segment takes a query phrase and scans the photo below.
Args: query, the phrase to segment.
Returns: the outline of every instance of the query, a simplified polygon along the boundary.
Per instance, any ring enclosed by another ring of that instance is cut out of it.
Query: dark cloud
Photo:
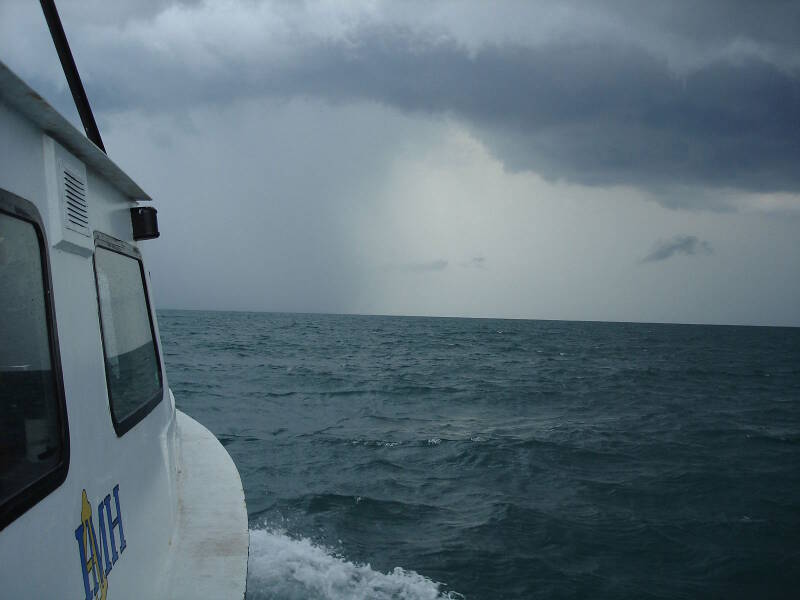
[[[703,255],[708,255],[714,253],[711,245],[706,241],[699,240],[696,236],[690,235],[679,235],[669,240],[660,240],[655,244],[653,250],[640,262],[645,263],[662,261],[670,258],[678,254],[690,256]]]
[[[146,55],[137,59],[134,71],[102,73],[88,84],[90,95],[100,111],[145,106],[154,110],[175,109],[197,102],[225,102],[242,95],[307,96],[324,98],[331,102],[374,101],[405,111],[451,115],[466,121],[509,170],[532,170],[550,179],[562,179],[592,185],[632,184],[655,190],[681,185],[771,192],[800,191],[800,75],[754,57],[746,60],[719,59],[683,75],[673,73],[666,62],[638,47],[608,41],[545,44],[534,48],[504,45],[486,46],[472,54],[454,41],[398,28],[363,29],[347,44],[316,44],[286,64],[276,65],[227,64],[216,72],[194,70]]]
[[[674,37],[704,44],[748,40],[761,44],[778,46],[783,50],[800,48],[800,37],[797,32],[800,21],[800,4],[792,1],[770,0],[763,2],[754,2],[750,0],[706,0],[699,2],[692,0],[672,0],[668,2],[641,2],[637,0],[601,0],[594,4],[632,27],[667,32]],[[572,2],[573,5],[580,6],[580,2]]]
[[[469,121],[509,170],[535,170],[546,177],[599,185],[632,184],[655,189],[673,184],[726,187],[765,192],[800,191],[800,73],[789,73],[756,58],[737,63],[720,59],[682,77],[673,74],[665,62],[638,48],[611,43],[551,44],[533,48],[501,46],[485,47],[472,56],[452,42],[433,42],[398,31],[365,33],[357,50],[331,48],[310,57],[275,77],[276,88],[344,100],[359,98],[376,100],[405,110],[450,113]]]
[[[800,191],[800,45],[796,32],[800,17],[800,3],[688,2],[649,4],[625,0],[606,0],[593,9],[629,32],[641,32],[641,37],[673,39],[672,46],[714,44],[717,49],[743,41],[767,50],[743,55],[718,51],[709,59],[679,73],[671,67],[665,53],[635,36],[615,38],[602,29],[580,31],[561,42],[542,41],[531,46],[489,42],[472,49],[445,31],[366,21],[341,37],[323,37],[294,32],[280,52],[263,45],[230,53],[220,41],[188,38],[189,50],[167,52],[171,38],[156,44],[135,35],[78,37],[77,52],[90,97],[99,112],[133,109],[180,112],[196,104],[226,104],[243,97],[320,98],[332,103],[376,102],[405,112],[452,116],[466,123],[509,171],[534,171],[551,180],[564,180],[591,185],[633,185],[651,190],[662,203],[673,205],[688,196],[674,192],[677,188],[730,189],[763,193]],[[166,2],[151,0],[136,15],[162,10]],[[233,24],[220,23],[222,38],[235,35]],[[785,64],[768,60],[769,53],[796,59]],[[572,3],[576,12],[588,10],[580,3]],[[698,192],[695,204],[707,206]]]

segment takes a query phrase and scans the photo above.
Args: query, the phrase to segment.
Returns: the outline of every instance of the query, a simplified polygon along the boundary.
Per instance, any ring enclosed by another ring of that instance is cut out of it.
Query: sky
[[[800,18],[800,2],[718,0],[645,3],[634,0],[489,2],[184,0],[125,2],[58,0],[57,5],[109,155],[155,199],[162,237],[142,243],[158,308],[354,313],[800,326]],[[27,0],[0,0],[0,58],[79,127],[79,121],[38,4]]]

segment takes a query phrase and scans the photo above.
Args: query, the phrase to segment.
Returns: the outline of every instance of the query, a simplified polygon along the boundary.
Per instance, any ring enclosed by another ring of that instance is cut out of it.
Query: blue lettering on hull
[[[94,524],[91,506],[85,489],[82,491],[81,510],[81,521],[75,532],[75,538],[77,543],[86,600],[92,600],[98,597],[102,600],[106,599],[108,584],[108,575],[127,545],[124,535],[118,484],[113,489],[97,506],[97,515],[99,528],[99,544]],[[111,499],[113,493],[114,513],[113,517]]]

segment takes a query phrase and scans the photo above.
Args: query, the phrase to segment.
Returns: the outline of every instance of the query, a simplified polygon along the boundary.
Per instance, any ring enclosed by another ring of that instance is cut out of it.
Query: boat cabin
[[[158,235],[150,198],[128,175],[12,72],[0,62],[0,596],[10,598],[242,598],[245,590],[248,546],[247,518],[240,475],[226,451],[206,428],[176,409],[167,379],[149,275],[138,245]]]

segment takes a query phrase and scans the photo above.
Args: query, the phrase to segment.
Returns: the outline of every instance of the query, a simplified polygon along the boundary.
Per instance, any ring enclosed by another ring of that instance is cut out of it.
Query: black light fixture
[[[131,213],[133,236],[134,240],[142,240],[158,238],[160,234],[157,221],[157,210],[152,207],[135,207],[130,209]]]

